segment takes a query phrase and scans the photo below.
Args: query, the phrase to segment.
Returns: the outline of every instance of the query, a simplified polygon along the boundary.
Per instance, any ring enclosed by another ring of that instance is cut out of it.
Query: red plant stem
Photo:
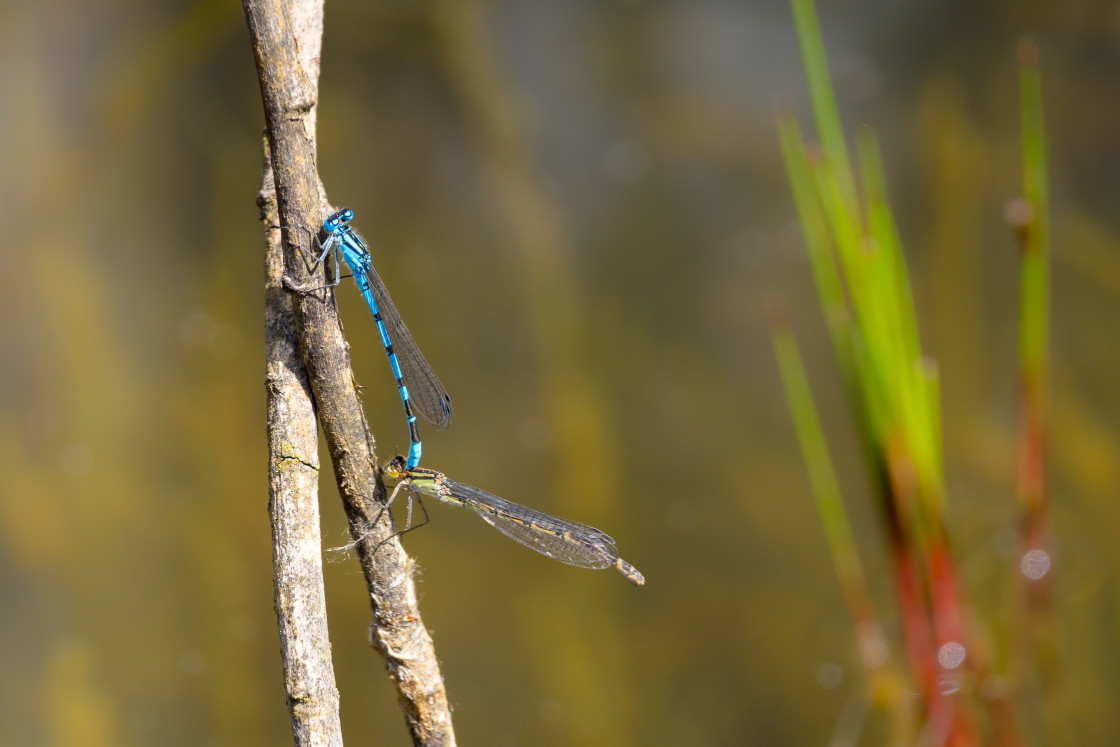
[[[1020,407],[1021,419],[1018,480],[1024,507],[1029,514],[1041,513],[1045,508],[1044,428],[1041,415],[1042,405],[1042,388],[1040,378],[1037,371],[1023,372]]]
[[[910,665],[924,701],[929,702],[935,688],[936,669],[933,665],[934,655],[929,624],[929,614],[921,588],[920,579],[911,550],[905,543],[893,543],[892,558],[895,570],[895,579],[902,623]]]
[[[889,439],[881,463],[882,494],[886,496],[885,504],[900,612],[911,670],[925,703],[929,703],[935,689],[936,666],[930,626],[930,612],[913,543],[914,487],[913,473],[897,439]]]
[[[927,560],[930,577],[931,596],[933,600],[934,626],[937,643],[939,647],[952,642],[964,644],[964,639],[954,571],[947,546],[942,535],[932,539],[927,550]]]
[[[1019,468],[1018,473],[1019,493],[1024,513],[1021,537],[1024,554],[1030,550],[1041,549],[1049,555],[1049,531],[1046,519],[1047,507],[1045,484],[1045,430],[1042,414],[1043,388],[1038,370],[1023,372],[1020,408]],[[1049,573],[1026,582],[1026,601],[1029,609],[1037,610],[1048,606],[1052,587]]]
[[[914,464],[901,440],[889,440],[886,449],[886,486],[890,499],[891,538],[896,572],[896,582],[908,653],[914,676],[927,707],[927,730],[931,743],[965,747],[979,743],[975,727],[967,712],[958,707],[956,692],[960,687],[940,664],[938,655],[948,643],[964,644],[962,617],[954,569],[941,516],[927,508],[938,503],[933,499],[917,500],[922,487],[914,468]]]
[[[952,561],[943,533],[939,531],[928,543],[926,556],[929,578],[936,649],[934,666],[937,680],[931,703],[931,721],[935,734],[944,734],[946,745],[973,745],[978,743],[978,737],[967,713],[958,707],[957,697],[952,692],[960,687],[960,683],[952,684],[950,680],[964,663],[943,669],[940,659],[944,646],[954,643],[965,646],[957,586]]]

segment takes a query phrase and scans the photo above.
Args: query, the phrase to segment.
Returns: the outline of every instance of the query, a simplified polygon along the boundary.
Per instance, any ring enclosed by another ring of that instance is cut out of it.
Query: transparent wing
[[[419,349],[396,308],[383,282],[372,266],[364,272],[378,306],[400,365],[402,376],[418,412],[437,428],[441,430],[450,424],[452,416],[451,399],[436,375]]]
[[[594,569],[603,569],[614,565],[614,561],[591,548],[573,542],[561,536],[557,536],[532,530],[521,524],[497,515],[479,512],[481,518],[506,536],[548,557],[573,566]]]
[[[558,518],[506,500],[475,487],[445,479],[445,485],[453,502],[475,510],[486,522],[511,539],[548,557],[573,566],[594,569],[604,569],[616,564],[619,559],[612,537],[595,528]]]

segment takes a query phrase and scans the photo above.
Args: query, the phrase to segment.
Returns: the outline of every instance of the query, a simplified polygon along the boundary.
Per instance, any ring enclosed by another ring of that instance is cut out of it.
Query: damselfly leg
[[[388,517],[393,530],[391,534],[376,545],[373,551],[374,555],[386,542],[422,527],[431,521],[429,515],[419,492],[415,490],[411,482],[406,480],[398,483],[386,501],[381,507],[370,526],[375,526],[381,519],[383,514],[388,511]],[[392,512],[392,505],[398,493],[403,487],[407,494],[407,511],[404,529],[398,529],[395,518]],[[413,502],[414,497],[424,516],[424,521],[414,526],[412,522]]]

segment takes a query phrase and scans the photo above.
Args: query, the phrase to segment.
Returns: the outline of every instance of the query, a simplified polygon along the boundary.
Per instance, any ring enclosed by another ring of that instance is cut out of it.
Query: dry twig
[[[432,642],[420,618],[412,575],[412,563],[395,540],[382,543],[393,532],[387,516],[375,522],[385,495],[377,470],[374,446],[355,387],[333,295],[328,291],[284,293],[280,288],[324,286],[323,272],[308,261],[311,242],[322,220],[324,201],[317,174],[314,132],[322,0],[289,3],[282,0],[243,0],[264,103],[271,165],[275,185],[272,239],[282,242],[284,274],[269,270],[269,383],[270,485],[272,489],[278,613],[284,647],[286,684],[297,743],[341,743],[337,723],[337,704],[322,606],[317,523],[309,484],[317,470],[312,428],[307,428],[310,402],[317,407],[373,608],[370,641],[383,655],[416,745],[451,745],[455,743],[448,703]],[[313,667],[308,662],[317,655],[322,660]],[[261,193],[265,205],[270,198],[267,189]]]

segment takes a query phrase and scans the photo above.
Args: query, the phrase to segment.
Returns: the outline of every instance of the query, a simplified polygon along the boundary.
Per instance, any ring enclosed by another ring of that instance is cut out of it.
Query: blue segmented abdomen
[[[421,451],[416,414],[420,414],[440,430],[450,424],[452,413],[451,399],[429,364],[420,351],[400,316],[383,282],[372,265],[371,257],[362,240],[348,225],[353,218],[353,210],[343,209],[331,215],[324,223],[324,230],[329,236],[324,254],[333,246],[338,254],[342,255],[373,315],[405,408],[411,443],[408,459],[408,469],[415,468],[419,462]]]
[[[350,266],[360,290],[372,313],[392,370],[405,411],[410,433],[410,445],[408,457],[408,468],[412,469],[418,466],[422,451],[422,447],[416,423],[417,419],[412,409],[408,389],[404,383],[402,370],[376,299],[373,294],[365,274],[367,262],[352,262],[345,252],[344,257]]]

